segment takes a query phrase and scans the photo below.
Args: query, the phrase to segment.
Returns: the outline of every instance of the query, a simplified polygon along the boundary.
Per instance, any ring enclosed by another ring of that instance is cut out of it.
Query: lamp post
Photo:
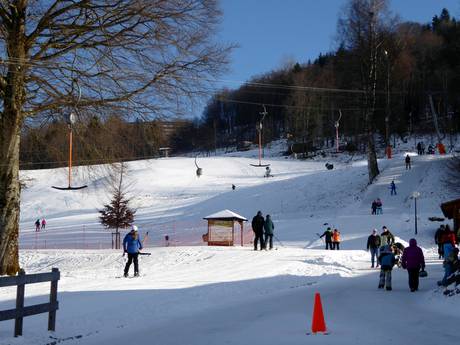
[[[416,236],[418,232],[417,225],[417,199],[420,195],[420,193],[416,191],[414,193],[413,191],[412,197],[414,198],[414,202],[415,222],[415,234]]]

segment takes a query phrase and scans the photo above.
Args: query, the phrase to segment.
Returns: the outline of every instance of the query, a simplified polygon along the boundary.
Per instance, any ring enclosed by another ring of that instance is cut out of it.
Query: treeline
[[[168,137],[165,132],[163,122],[159,121],[145,122],[140,120],[132,122],[125,121],[121,116],[110,116],[105,121],[95,116],[85,120],[77,122],[73,127],[73,164],[78,165],[88,165],[155,157],[159,157],[159,148],[168,144]],[[32,127],[24,131],[21,140],[20,160],[22,169],[29,169],[52,168],[66,166],[68,161],[69,144],[68,133],[68,125],[62,121],[53,121],[39,128]]]
[[[265,141],[287,136],[293,143],[308,143],[315,147],[333,144],[338,120],[341,141],[349,142],[349,147],[365,147],[366,126],[371,126],[376,134],[380,134],[381,144],[394,138],[416,132],[434,132],[434,117],[436,113],[442,137],[459,131],[460,123],[459,113],[460,99],[460,24],[445,8],[428,24],[400,22],[381,6],[372,19],[366,18],[366,0],[350,0],[338,21],[337,39],[341,43],[336,51],[320,56],[315,60],[291,65],[254,78],[236,90],[223,90],[216,93],[209,102],[200,121],[185,128],[181,148],[192,149],[199,147],[205,150],[232,145],[244,140],[255,141],[257,133],[256,126],[261,117],[264,104],[268,113],[264,121],[263,133]],[[366,113],[370,108],[372,113],[370,125]],[[375,86],[375,96],[369,106],[373,90]]]

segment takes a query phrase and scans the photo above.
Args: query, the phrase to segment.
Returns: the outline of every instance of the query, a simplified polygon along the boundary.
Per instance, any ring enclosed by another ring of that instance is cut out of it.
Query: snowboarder
[[[444,229],[445,229],[444,225],[441,225],[437,230],[434,237],[435,243],[438,247],[438,251],[439,259],[443,258],[444,257],[443,252],[443,241]]]
[[[339,233],[338,229],[334,229],[332,237],[333,247],[334,250],[338,250],[340,249],[339,246],[341,240],[340,235],[340,231]]]
[[[252,222],[252,228],[255,235],[254,240],[254,250],[257,250],[257,244],[259,240],[260,242],[260,250],[264,250],[264,242],[263,237],[264,225],[265,221],[261,211],[258,211],[256,216],[253,217]]]
[[[233,183],[232,185],[232,190],[235,190],[236,188],[236,187]]]
[[[46,224],[46,220],[43,218],[41,222],[41,229],[44,230],[45,230]]]
[[[38,218],[35,223],[35,231],[38,232],[40,231],[40,221]]]
[[[135,277],[139,276],[138,258],[139,252],[142,248],[142,243],[139,237],[138,231],[138,227],[135,225],[133,225],[130,232],[124,237],[123,244],[124,254],[127,253],[128,255],[128,260],[125,266],[124,273],[124,277],[128,277],[128,274],[131,263],[134,262],[134,275]]]
[[[391,246],[392,245],[395,243],[395,239],[393,235],[386,226],[383,226],[382,228],[382,232],[380,236],[381,238],[381,244],[382,246],[389,245]]]
[[[411,159],[408,153],[405,158],[405,166],[406,170],[410,170],[411,168]]]
[[[379,263],[378,258],[379,254],[379,250],[381,243],[381,239],[379,235],[377,233],[377,229],[373,229],[372,234],[368,237],[367,246],[367,251],[370,251],[371,257],[371,268],[374,268],[374,264],[375,260],[376,262],[377,267],[379,267]]]
[[[395,256],[390,245],[386,245],[382,247],[378,260],[381,266],[380,277],[378,288],[381,289],[386,288],[386,290],[390,291],[392,290],[391,281],[391,275],[393,267],[396,261]]]
[[[409,279],[409,283],[410,291],[413,292],[418,290],[419,282],[419,274],[420,270],[424,271],[425,267],[425,262],[423,253],[421,248],[417,246],[417,241],[413,237],[409,242],[409,247],[405,247],[402,258],[402,267],[408,271]]]
[[[394,179],[390,184],[390,191],[391,189],[390,194],[393,195],[397,195],[396,188],[396,184],[395,186]]]
[[[326,245],[325,249],[328,250],[328,249],[332,250],[333,249],[332,242],[332,238],[333,232],[331,228],[329,226],[324,233],[320,236],[320,238],[325,237],[325,241]]]
[[[266,250],[268,244],[271,251],[273,247],[274,225],[271,219],[270,215],[267,214],[266,217],[264,224],[264,235],[265,237],[264,242],[264,246]]]

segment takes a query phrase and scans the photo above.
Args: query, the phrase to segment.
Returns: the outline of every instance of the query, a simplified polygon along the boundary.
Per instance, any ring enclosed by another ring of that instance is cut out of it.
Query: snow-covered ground
[[[121,278],[124,262],[120,252],[105,248],[110,247],[110,234],[97,223],[98,210],[109,198],[104,181],[105,169],[79,175],[75,182],[89,184],[87,189],[69,192],[51,189],[50,185],[66,185],[65,169],[22,172],[28,187],[23,192],[20,242],[22,247],[20,260],[27,273],[48,271],[53,267],[60,268],[59,296],[60,308],[57,314],[57,332],[47,333],[47,314],[24,318],[24,337],[12,338],[13,322],[0,322],[0,344],[7,344],[210,344],[403,344],[409,342],[428,344],[457,341],[458,297],[445,298],[435,285],[442,274],[442,268],[435,252],[432,236],[439,224],[428,221],[429,216],[442,216],[438,205],[457,196],[448,193],[442,182],[446,172],[446,157],[412,155],[412,170],[405,171],[403,150],[391,160],[380,160],[381,175],[373,185],[367,187],[367,167],[364,160],[337,157],[332,171],[324,169],[324,161],[297,161],[280,157],[263,160],[270,163],[274,177],[263,179],[264,169],[249,166],[255,162],[253,151],[243,155],[235,154],[198,159],[204,175],[197,179],[193,158],[171,158],[129,163],[130,196],[137,209],[136,222],[143,233],[149,231],[149,251],[153,255],[140,257],[141,277],[133,279]],[[414,203],[410,196],[415,191],[420,192],[417,240],[424,249],[429,276],[421,280],[421,290],[415,293],[409,293],[406,270],[393,270],[393,292],[378,290],[378,271],[370,268],[370,256],[365,250],[367,238],[373,228],[381,229],[385,224],[404,245],[414,234]],[[201,218],[223,209],[229,209],[250,219],[258,210],[272,215],[275,225],[275,250],[254,252],[251,247],[215,247],[197,246],[207,226]],[[306,336],[310,326],[315,292],[320,291],[329,335]],[[326,251],[317,235],[325,230],[325,222],[341,230],[341,251]],[[48,297],[49,283],[26,286],[26,304],[43,303]],[[0,311],[14,307],[15,289],[3,287],[0,291]],[[383,202],[383,215],[370,215],[370,202],[379,196]],[[47,230],[36,234],[33,228],[35,218],[47,217]],[[163,237],[166,233],[179,246],[163,247]],[[398,196],[390,196],[389,185],[392,180],[397,184]],[[90,249],[52,249],[53,247]]]

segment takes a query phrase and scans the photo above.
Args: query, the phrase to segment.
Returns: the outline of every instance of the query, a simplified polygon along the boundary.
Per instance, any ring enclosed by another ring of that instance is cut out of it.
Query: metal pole
[[[258,136],[259,144],[259,165],[261,165],[262,146],[261,140],[262,122],[260,122],[259,125],[259,138]]]
[[[417,226],[417,199],[416,197],[414,198],[415,204],[415,234],[416,236],[418,232],[417,229],[418,231]]]
[[[69,137],[69,160],[68,177],[68,186],[70,189],[71,185],[71,180],[72,162],[72,128],[70,124]]]

